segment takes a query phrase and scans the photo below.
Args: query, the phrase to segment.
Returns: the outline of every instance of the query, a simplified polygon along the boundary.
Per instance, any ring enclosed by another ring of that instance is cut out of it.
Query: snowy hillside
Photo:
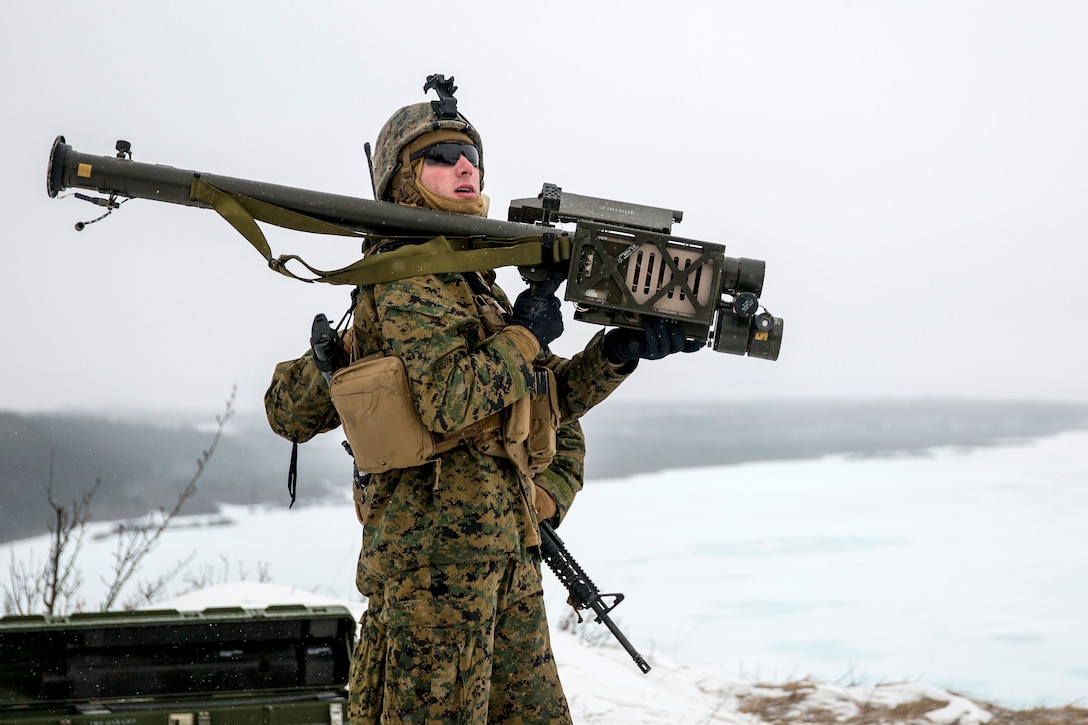
[[[870,688],[850,688],[810,682],[796,682],[777,685],[757,684],[724,674],[685,667],[661,657],[650,657],[651,672],[643,676],[620,647],[608,643],[588,645],[576,634],[552,629],[553,646],[575,723],[621,725],[678,725],[686,723],[761,725],[782,722],[927,723],[938,725],[979,725],[993,721],[993,714],[967,699],[923,683],[888,684]],[[260,608],[275,604],[299,603],[311,605],[343,604],[358,618],[364,606],[283,586],[243,582],[206,588],[162,603],[166,607],[189,612],[217,606]],[[598,626],[588,622],[580,627]]]
[[[565,592],[549,571],[544,574],[545,595],[560,671],[577,724],[775,723],[924,724],[1010,723],[1040,725],[1088,723],[1084,579],[1072,575],[1088,567],[1086,433],[1071,433],[989,448],[932,450],[925,455],[762,463],[689,469],[588,484],[559,533],[601,590],[628,595],[612,617],[654,669],[644,676],[601,626],[590,621],[569,632]],[[296,507],[224,505],[217,514],[183,517],[174,524],[140,574],[148,580],[189,561],[159,605],[190,611],[213,606],[261,607],[272,603],[342,603],[358,614],[363,605],[352,584],[361,533],[349,500],[340,498]],[[79,558],[84,609],[96,609],[117,549],[116,521],[90,524]],[[45,535],[0,545],[0,559],[41,563],[49,550]],[[1070,703],[1082,709],[1026,710],[1039,705],[1061,708]]]

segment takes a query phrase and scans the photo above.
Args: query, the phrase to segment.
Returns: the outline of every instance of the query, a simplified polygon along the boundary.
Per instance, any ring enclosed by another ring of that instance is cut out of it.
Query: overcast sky
[[[45,181],[48,152],[59,133],[79,152],[111,155],[117,138],[130,140],[135,160],[370,198],[363,148],[397,107],[423,100],[422,83],[431,72],[455,76],[461,109],[483,133],[492,217],[505,218],[509,199],[532,196],[548,181],[571,192],[684,210],[676,235],[726,244],[731,255],[767,260],[763,304],[785,320],[785,340],[777,363],[705,352],[645,365],[617,396],[692,399],[934,397],[1088,399],[1088,353],[1083,316],[1088,309],[1088,3],[1054,1],[692,1],[407,3],[286,1],[156,3],[41,0],[8,4],[0,29],[5,173],[0,175],[4,262],[0,267],[0,409],[217,411],[236,382],[241,412],[257,412],[273,365],[304,352],[315,312],[338,318],[347,307],[348,289],[307,285],[278,276],[215,212],[138,200],[78,234],[72,225],[101,211],[74,198],[48,199]],[[273,249],[332,267],[355,259],[354,242],[266,228]],[[595,329],[571,320],[556,350],[573,355]],[[518,292],[517,275],[505,275],[507,291]]]

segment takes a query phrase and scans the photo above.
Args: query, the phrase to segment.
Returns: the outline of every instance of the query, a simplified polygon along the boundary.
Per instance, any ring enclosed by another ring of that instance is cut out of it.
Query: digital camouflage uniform
[[[358,590],[369,598],[351,670],[349,718],[352,723],[566,723],[571,721],[551,651],[541,592],[538,534],[531,481],[507,459],[486,454],[472,439],[422,465],[372,475],[359,513],[364,524],[357,574]],[[509,310],[509,301],[491,280],[471,273],[427,275],[359,288],[352,325],[363,356],[378,352],[402,358],[415,406],[425,427],[439,433],[451,433],[504,409],[530,391],[533,360],[555,371],[560,408],[557,455],[534,482],[555,497],[560,520],[582,485],[584,442],[578,418],[613,391],[631,369],[620,372],[603,358],[600,335],[570,360],[542,353],[534,336],[518,325],[489,334],[479,314],[470,282],[491,287],[494,296]],[[309,354],[278,365],[266,397],[267,416],[275,432],[300,443],[340,425],[324,379]]]

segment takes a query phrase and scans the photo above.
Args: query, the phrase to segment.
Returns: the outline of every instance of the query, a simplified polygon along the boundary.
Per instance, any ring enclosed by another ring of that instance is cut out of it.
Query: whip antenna
[[[372,151],[370,143],[366,142],[364,145],[364,149],[367,160],[373,195],[375,200],[378,200],[377,192],[374,174],[374,169],[372,157]]]

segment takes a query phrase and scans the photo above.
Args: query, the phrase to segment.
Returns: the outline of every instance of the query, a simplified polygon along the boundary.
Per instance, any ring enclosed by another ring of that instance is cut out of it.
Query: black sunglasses
[[[462,142],[443,142],[432,145],[410,155],[411,160],[422,158],[427,162],[453,166],[457,163],[462,155],[475,167],[479,167],[480,158],[478,148],[470,143]]]

